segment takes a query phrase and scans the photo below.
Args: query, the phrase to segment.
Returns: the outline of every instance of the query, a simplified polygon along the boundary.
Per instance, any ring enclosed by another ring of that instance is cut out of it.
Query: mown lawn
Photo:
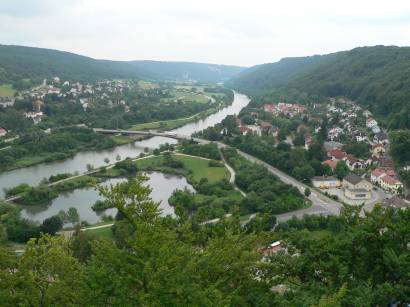
[[[224,167],[209,167],[209,161],[202,158],[173,155],[173,159],[181,161],[184,165],[184,169],[188,171],[193,181],[199,182],[202,178],[206,178],[210,182],[216,182],[225,179],[229,180],[230,175],[228,170]],[[150,167],[154,169],[160,166],[163,158],[162,156],[157,156],[155,157],[139,160],[136,165],[141,169],[146,169]]]
[[[192,172],[192,176],[195,181],[199,181],[203,178],[207,178],[209,182],[216,182],[225,179],[229,180],[229,171],[224,167],[209,167],[209,161],[204,159],[193,157],[181,156],[175,155],[174,158],[182,162],[186,168]]]
[[[0,95],[1,97],[8,96],[13,96],[15,92],[15,91],[12,87],[12,85],[8,84],[2,84],[4,85],[0,85]]]

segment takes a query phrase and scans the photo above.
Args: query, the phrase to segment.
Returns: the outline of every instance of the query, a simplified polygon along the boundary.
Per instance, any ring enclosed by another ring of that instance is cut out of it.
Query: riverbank
[[[54,153],[48,153],[40,154],[36,156],[32,156],[23,158],[16,161],[14,165],[7,166],[0,169],[0,174],[15,170],[26,168],[40,164],[45,163],[49,163],[67,160],[73,157],[78,153],[88,151],[99,151],[108,150],[117,147],[117,146],[129,144],[149,138],[148,136],[138,135],[131,137],[124,136],[118,135],[107,137],[112,141],[112,145],[100,148],[96,146],[77,147],[79,148],[66,151],[64,153],[60,152]],[[4,150],[11,149],[14,147],[9,145],[8,148],[4,148]]]
[[[158,121],[133,125],[130,130],[138,131],[156,129],[154,130],[164,131],[176,129],[181,127],[189,123],[199,120],[216,113],[222,109],[229,106],[233,103],[233,100],[229,102],[221,104],[217,107],[213,107],[188,117],[169,120],[162,121]]]
[[[107,166],[105,160],[116,161],[117,157],[123,159],[127,157],[135,157],[145,152],[147,147],[151,151],[166,143],[177,144],[176,140],[164,137],[152,137],[143,140],[123,145],[116,146],[107,150],[91,151],[81,151],[77,153],[72,157],[68,159],[55,161],[50,163],[42,163],[32,166],[2,173],[0,175],[0,198],[4,197],[3,189],[13,187],[22,183],[26,183],[33,186],[37,185],[41,182],[43,178],[47,178],[53,175],[64,173],[77,173],[82,174],[87,171],[87,166],[91,164],[95,168],[102,166]],[[201,120],[191,122],[170,132],[184,135],[188,135],[204,129],[222,121],[226,116],[236,114],[249,103],[249,98],[244,95],[234,92],[234,100],[231,105]]]

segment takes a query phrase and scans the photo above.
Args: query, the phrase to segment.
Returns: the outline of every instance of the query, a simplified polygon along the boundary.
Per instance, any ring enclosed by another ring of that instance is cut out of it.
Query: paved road
[[[313,190],[308,198],[312,202],[312,206],[308,208],[295,211],[283,214],[277,216],[278,220],[283,221],[291,218],[292,216],[301,217],[305,214],[313,214],[332,215],[336,215],[340,213],[340,209],[342,208],[342,204],[329,198],[324,195]],[[303,194],[305,190],[308,186],[298,181],[294,178],[288,175],[274,167],[266,163],[261,160],[239,150],[237,150],[240,155],[249,161],[263,166],[269,171],[278,177],[282,181],[295,187]],[[218,146],[221,148],[228,147],[227,145],[218,142]]]

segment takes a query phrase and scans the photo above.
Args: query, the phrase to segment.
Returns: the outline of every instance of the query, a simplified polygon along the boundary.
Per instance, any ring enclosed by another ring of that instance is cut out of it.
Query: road
[[[277,219],[280,221],[284,221],[290,219],[292,216],[301,217],[305,214],[339,215],[341,207],[342,209],[342,204],[329,198],[324,195],[313,190],[308,198],[312,202],[312,206],[308,208],[295,211],[283,214],[277,215]],[[282,181],[286,183],[295,187],[303,194],[306,188],[311,188],[285,173],[261,160],[239,150],[237,150],[240,155],[249,161],[263,166],[270,172],[278,177]],[[227,145],[222,143],[218,142],[218,147],[221,148],[228,147]]]

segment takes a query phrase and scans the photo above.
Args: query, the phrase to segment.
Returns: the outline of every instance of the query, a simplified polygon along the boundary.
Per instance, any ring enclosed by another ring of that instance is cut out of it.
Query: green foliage
[[[112,208],[112,206],[109,202],[102,200],[98,200],[92,205],[91,209],[97,212],[100,212],[110,208]]]
[[[271,231],[276,219],[271,213],[259,214],[242,228],[236,216],[213,224],[202,225],[193,220],[161,217],[158,204],[149,197],[151,189],[144,184],[146,178],[138,178],[99,190],[120,213],[114,227],[115,241],[97,238],[77,228],[70,242],[61,237],[52,237],[47,235],[29,242],[21,256],[0,247],[0,296],[3,306],[129,306],[137,305],[160,306],[383,306],[409,300],[408,270],[410,263],[408,244],[410,210],[398,210],[386,209],[376,206],[373,212],[360,216],[361,205],[343,208],[340,216],[309,216],[280,223]],[[260,249],[279,239],[285,248],[280,252],[261,258]],[[11,208],[0,206],[1,217]],[[284,293],[278,293],[278,285]]]
[[[391,140],[391,153],[395,161],[400,165],[410,165],[410,130],[400,130],[402,131],[397,131],[393,132],[390,134]]]
[[[369,158],[370,157],[370,153],[371,145],[366,142],[357,142],[353,141],[343,146],[343,150],[350,154],[352,154],[358,158],[365,159]]]
[[[280,181],[278,178],[266,170],[266,168],[249,162],[240,156],[235,149],[228,148],[224,150],[224,154],[229,164],[233,167],[236,172],[235,182],[238,187],[248,194],[243,200],[240,205],[243,214],[255,212],[273,213],[277,214],[300,209],[306,205],[303,197],[297,189]]]
[[[54,216],[50,217],[45,219],[40,227],[41,232],[52,235],[55,235],[57,231],[59,231],[61,228],[62,230],[63,222],[59,216],[57,215]]]
[[[337,177],[337,178],[341,180],[342,179],[349,173],[349,169],[345,162],[346,161],[338,161],[336,165],[335,174]]]
[[[203,145],[198,145],[194,143],[188,141],[184,141],[181,146],[181,149],[183,153],[196,156],[204,157],[210,159],[216,160],[220,160],[221,159],[219,151],[217,146],[215,143],[211,143]]]
[[[39,83],[44,78],[51,78],[57,75],[61,78],[72,80],[89,82],[106,79],[138,79],[143,78],[163,80],[173,80],[184,79],[184,75],[189,74],[190,79],[200,80],[204,82],[219,82],[224,81],[243,69],[242,67],[234,66],[206,64],[199,63],[179,62],[139,61],[120,61],[98,60],[83,56],[71,53],[48,49],[14,46],[0,45],[0,83],[12,83],[15,88],[21,90]]]
[[[44,204],[50,202],[50,201],[58,196],[58,193],[56,192],[52,189],[46,186],[41,186],[37,187],[31,187],[28,189],[26,191],[18,201],[20,204],[33,206],[34,205]]]

